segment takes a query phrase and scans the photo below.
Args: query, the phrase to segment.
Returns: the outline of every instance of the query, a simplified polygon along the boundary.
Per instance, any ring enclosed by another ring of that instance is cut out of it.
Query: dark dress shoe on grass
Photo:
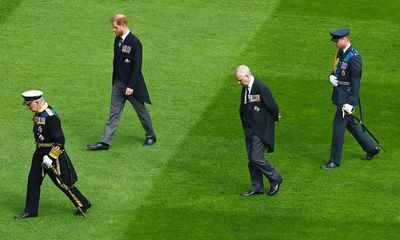
[[[328,163],[320,167],[322,169],[331,169],[339,167],[339,165],[333,162],[328,162]]]
[[[101,150],[108,150],[110,146],[107,144],[105,143],[99,142],[95,144],[88,144],[87,146],[88,150],[94,151]]]
[[[155,137],[147,138],[145,140],[143,146],[145,146],[145,147],[154,145],[156,142],[156,137],[154,136]]]
[[[281,183],[282,185],[283,178],[276,184],[272,184],[268,193],[269,196],[273,196],[274,195],[279,191],[280,187]]]
[[[253,196],[256,195],[263,194],[263,192],[256,192],[251,190],[246,192],[245,192],[241,194],[242,196],[247,197]]]
[[[17,219],[21,219],[33,217],[37,217],[38,216],[37,214],[33,214],[26,212],[27,213],[23,213],[14,217]]]
[[[86,213],[89,208],[91,208],[92,204],[89,202],[87,205],[82,207],[81,209],[83,213]],[[77,209],[74,215],[79,216],[80,216],[83,214]]]
[[[380,151],[380,149],[379,148],[375,148],[373,151],[367,152],[367,155],[363,158],[361,159],[366,160],[372,160],[374,156],[378,154]]]

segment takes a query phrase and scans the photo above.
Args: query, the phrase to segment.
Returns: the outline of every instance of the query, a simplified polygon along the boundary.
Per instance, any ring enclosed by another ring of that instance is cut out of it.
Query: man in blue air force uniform
[[[235,74],[237,82],[242,86],[241,101],[239,112],[245,136],[245,141],[248,158],[248,165],[252,186],[248,191],[241,194],[246,197],[264,193],[263,177],[265,176],[269,181],[270,187],[268,195],[273,196],[278,192],[283,179],[280,173],[265,158],[265,152],[270,153],[274,151],[274,140],[275,122],[279,120],[279,108],[275,101],[269,88],[261,81],[254,78],[248,67],[244,65],[240,65],[236,70]]]
[[[24,100],[23,104],[27,106],[34,113],[33,120],[33,132],[36,144],[36,149],[33,155],[31,166],[28,178],[28,182],[25,211],[21,214],[16,216],[17,219],[21,219],[38,216],[39,202],[41,185],[46,173],[53,182],[70,200],[80,211],[76,210],[75,215],[80,215],[85,213],[92,205],[85,196],[80,192],[78,188],[74,185],[78,179],[76,172],[64,148],[65,140],[60,120],[56,112],[42,97],[43,93],[38,90],[31,90],[22,93]]]
[[[344,134],[346,127],[355,138],[366,153],[366,157],[362,158],[365,160],[370,160],[379,153],[379,148],[376,147],[353,117],[354,109],[359,103],[360,82],[362,75],[362,59],[358,52],[351,44],[349,38],[350,29],[346,28],[343,28],[330,33],[332,38],[331,39],[335,44],[338,50],[335,59],[334,67],[329,79],[329,80],[333,87],[332,100],[337,107],[337,109],[334,117],[330,158],[328,162],[320,168],[324,169],[332,169],[340,166],[344,141]]]

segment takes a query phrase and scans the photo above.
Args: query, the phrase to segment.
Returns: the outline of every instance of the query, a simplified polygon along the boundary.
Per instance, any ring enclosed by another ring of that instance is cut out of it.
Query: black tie
[[[118,37],[119,41],[118,42],[118,47],[121,47],[122,43],[122,41],[123,41],[121,37]]]

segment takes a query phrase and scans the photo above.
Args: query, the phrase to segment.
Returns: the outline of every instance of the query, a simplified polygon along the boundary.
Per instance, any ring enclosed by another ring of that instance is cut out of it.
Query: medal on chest
[[[122,45],[122,52],[128,53],[129,54],[131,50],[131,46],[126,45]]]
[[[249,102],[260,102],[260,95],[258,94],[254,94],[256,95],[249,95]]]

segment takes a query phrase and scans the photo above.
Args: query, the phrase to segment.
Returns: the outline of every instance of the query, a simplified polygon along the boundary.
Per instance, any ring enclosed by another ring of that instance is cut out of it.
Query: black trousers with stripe
[[[39,208],[39,203],[41,187],[44,177],[42,175],[42,171],[49,176],[53,183],[68,197],[75,207],[80,206],[80,207],[85,206],[89,203],[88,199],[83,195],[77,187],[73,186],[69,188],[65,189],[57,180],[56,176],[50,169],[46,169],[42,168],[42,161],[44,155],[44,151],[36,150],[33,156],[30,171],[28,177],[28,182],[26,199],[25,212],[37,215]]]

